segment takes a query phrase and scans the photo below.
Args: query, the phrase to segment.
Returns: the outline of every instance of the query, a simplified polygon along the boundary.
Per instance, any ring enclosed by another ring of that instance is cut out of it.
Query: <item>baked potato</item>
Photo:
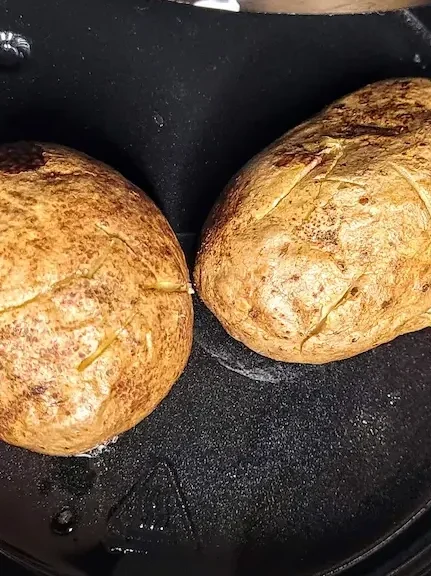
[[[423,78],[387,80],[370,85],[339,100],[314,118],[293,129],[249,162],[231,182],[210,216],[204,232],[195,270],[195,280],[200,296],[230,334],[260,354],[285,362],[320,363],[344,359],[366,351],[408,332],[419,330],[431,324],[431,81]]]
[[[152,201],[113,169],[84,155],[60,146],[35,143],[21,143],[0,146],[0,439],[45,454],[66,455],[84,452],[132,427],[153,410],[168,392],[185,367],[191,348],[193,315],[188,271],[181,248],[168,223]]]

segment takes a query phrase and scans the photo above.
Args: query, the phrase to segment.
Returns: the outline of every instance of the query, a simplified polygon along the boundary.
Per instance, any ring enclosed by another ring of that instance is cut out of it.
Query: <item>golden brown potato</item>
[[[389,341],[401,334],[430,326],[431,316],[431,81],[415,78],[381,82],[366,87],[336,102],[316,117],[288,133],[252,160],[229,185],[224,196],[214,209],[205,230],[195,272],[196,283],[201,297],[230,334],[254,350],[273,359],[291,362],[320,363],[347,358]]]
[[[182,251],[169,225],[152,201],[111,168],[69,149],[53,145],[22,143],[0,147],[0,438],[10,443],[47,454],[64,455],[83,452],[132,427],[155,408],[184,369],[191,349],[193,316],[188,272]]]

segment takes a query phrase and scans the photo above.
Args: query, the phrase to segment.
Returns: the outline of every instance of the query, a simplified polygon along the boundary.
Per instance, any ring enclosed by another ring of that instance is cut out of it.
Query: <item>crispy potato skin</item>
[[[151,200],[115,171],[103,164],[69,149],[49,144],[20,143],[0,147],[0,439],[45,454],[65,455],[83,452],[132,427],[153,410],[166,395],[185,367],[191,349],[193,316],[188,273],[183,253],[166,220]]]
[[[428,79],[412,78],[386,81],[368,86],[334,103],[316,117],[289,132],[253,159],[231,182],[210,216],[204,232],[195,270],[195,280],[200,296],[231,335],[262,355],[286,362],[321,363],[348,358],[389,341],[401,334],[430,326],[431,317],[431,83]]]

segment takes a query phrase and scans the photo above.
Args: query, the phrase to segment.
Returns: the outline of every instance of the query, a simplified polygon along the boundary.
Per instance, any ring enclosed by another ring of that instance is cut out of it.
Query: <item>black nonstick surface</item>
[[[344,573],[351,575],[424,574],[428,560],[431,489],[431,332],[427,330],[404,337],[354,359],[322,366],[287,365],[262,358],[229,338],[211,314],[196,300],[195,344],[189,366],[171,394],[149,418],[93,458],[49,458],[0,444],[0,547],[9,557],[45,573],[71,575],[224,575],[284,574],[299,576]],[[0,140],[41,139],[72,145],[108,162],[150,193],[179,235],[192,263],[198,234],[209,209],[229,178],[247,159],[278,136],[341,95],[374,80],[394,76],[431,74],[431,9],[382,15],[335,17],[307,17],[223,14],[167,3],[148,3],[142,0],[0,0],[0,27],[28,36],[33,41],[32,57],[17,68],[0,68]]]

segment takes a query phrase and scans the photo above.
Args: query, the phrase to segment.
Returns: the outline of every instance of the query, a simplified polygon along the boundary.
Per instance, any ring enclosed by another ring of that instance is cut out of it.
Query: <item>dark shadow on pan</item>
[[[145,179],[144,171],[133,162],[126,150],[122,149],[110,138],[109,133],[101,130],[100,123],[96,123],[87,106],[76,105],[70,102],[63,109],[54,101],[52,105],[47,104],[43,106],[25,108],[13,115],[7,117],[1,126],[2,132],[1,142],[10,142],[22,140],[32,140],[65,145],[87,154],[111,166],[144,191],[157,202],[152,193],[150,183]]]
[[[392,570],[396,569],[397,576],[414,576],[427,573],[431,563],[431,537],[427,530],[431,518],[430,502],[428,508],[420,511],[396,531],[360,554],[353,556],[337,567],[331,566],[326,571],[322,565],[317,568],[318,572],[310,572],[310,574],[328,575],[335,576],[341,573],[350,576],[362,576],[367,573],[374,576],[392,574]],[[235,576],[257,576],[263,573],[269,573],[275,575],[295,572],[295,567],[291,565],[292,548],[296,546],[302,546],[302,550],[307,554],[307,543],[300,541],[282,542],[275,536],[262,541],[259,537],[254,541],[251,537],[238,551]],[[319,544],[325,546],[324,537]],[[313,550],[308,552],[313,555]]]

